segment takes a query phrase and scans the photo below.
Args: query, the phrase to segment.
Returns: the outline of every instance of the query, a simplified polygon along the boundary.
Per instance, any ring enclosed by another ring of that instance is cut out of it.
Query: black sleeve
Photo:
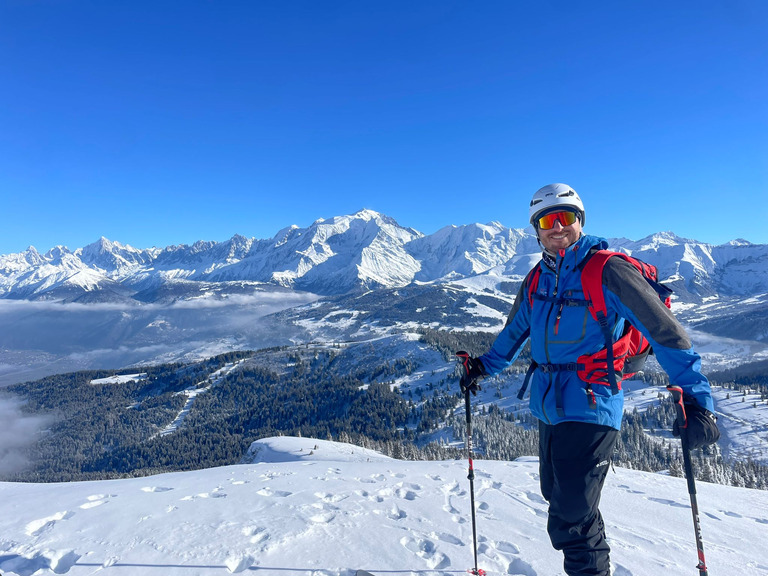
[[[527,282],[523,281],[519,289],[515,300],[512,308],[508,316],[505,326],[509,325],[512,320],[521,306],[523,301],[526,296],[526,290]],[[526,280],[528,279],[526,276]]]
[[[663,346],[674,349],[686,350],[691,348],[692,344],[684,328],[661,300],[639,271],[631,264],[622,258],[614,257],[607,260],[603,273],[603,285],[620,299],[623,304],[630,310],[649,332],[654,340]]]

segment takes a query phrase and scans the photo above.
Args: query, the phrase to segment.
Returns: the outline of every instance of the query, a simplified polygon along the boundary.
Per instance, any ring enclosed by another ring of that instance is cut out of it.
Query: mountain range
[[[520,279],[538,258],[540,249],[532,229],[511,229],[497,222],[445,227],[430,235],[402,226],[390,217],[368,209],[353,214],[318,220],[305,229],[294,225],[283,229],[270,239],[257,239],[236,235],[223,242],[205,241],[159,248],[138,249],[104,238],[74,251],[59,245],[42,254],[31,246],[24,252],[0,256],[0,298],[81,302],[165,302],[199,296],[211,290],[219,294],[285,288],[327,296],[368,290],[456,280],[481,275],[493,275]],[[717,246],[679,237],[670,232],[661,232],[637,241],[620,238],[609,239],[610,245],[658,266],[662,281],[672,284],[680,300],[698,302],[711,296],[734,297],[752,296],[768,292],[768,245],[755,245],[741,239]]]
[[[139,249],[104,238],[74,251],[60,245],[43,254],[32,248],[0,258],[0,386],[66,371],[201,359],[225,352],[321,341],[353,341],[425,327],[440,329],[497,332],[504,322],[523,277],[540,257],[540,248],[532,229],[510,229],[497,222],[445,227],[428,236],[368,209],[353,214],[318,220],[306,228],[286,227],[269,240],[236,235],[224,242],[198,241],[193,244]],[[737,240],[717,246],[661,232],[637,241],[621,238],[608,239],[610,246],[658,266],[661,280],[674,289],[673,311],[695,333],[694,341],[710,367],[725,368],[768,359],[768,246]]]

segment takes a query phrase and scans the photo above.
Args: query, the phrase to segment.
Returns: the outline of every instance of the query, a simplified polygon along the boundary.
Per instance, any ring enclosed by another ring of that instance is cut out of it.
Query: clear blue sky
[[[576,187],[587,205],[587,232],[635,239],[662,230],[716,244],[740,237],[768,244],[768,2],[757,0],[542,2],[423,0],[201,1],[1,0],[0,17],[0,253],[18,252],[33,244],[41,252],[61,243],[73,249],[105,237],[141,248],[245,236],[270,239],[280,228],[371,208],[427,234],[449,224],[498,221],[510,227],[525,227],[529,196],[542,185],[560,180]]]

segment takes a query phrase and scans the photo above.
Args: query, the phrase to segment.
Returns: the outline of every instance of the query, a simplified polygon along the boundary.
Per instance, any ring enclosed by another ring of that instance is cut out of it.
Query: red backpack
[[[620,257],[634,266],[654,289],[666,306],[670,307],[672,290],[658,283],[658,272],[656,267],[623,253],[604,250],[600,250],[592,253],[581,267],[582,285],[585,300],[581,305],[586,305],[593,318],[598,322],[605,338],[606,346],[595,354],[578,356],[576,363],[556,366],[550,370],[568,369],[575,370],[581,380],[588,382],[587,391],[591,407],[597,406],[591,388],[591,384],[610,385],[613,394],[617,394],[621,388],[621,382],[633,376],[642,369],[647,357],[651,352],[650,344],[640,331],[627,321],[622,336],[614,341],[612,327],[608,323],[607,310],[602,287],[603,268],[610,257]],[[539,263],[527,276],[529,301],[533,303],[542,267]],[[538,365],[534,362],[528,372],[518,397],[522,399],[532,373]],[[612,365],[614,370],[607,370]]]

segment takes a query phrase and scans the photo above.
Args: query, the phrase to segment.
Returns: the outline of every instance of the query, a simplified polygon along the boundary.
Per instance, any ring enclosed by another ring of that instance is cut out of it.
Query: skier
[[[529,337],[535,370],[531,379],[530,408],[539,421],[540,488],[549,505],[547,530],[554,548],[564,553],[564,571],[570,576],[609,576],[610,560],[603,519],[598,508],[602,489],[621,424],[623,412],[623,392],[607,386],[593,386],[579,378],[575,367],[577,358],[606,349],[605,335],[585,307],[580,267],[597,250],[608,248],[605,239],[582,234],[586,213],[580,197],[569,185],[557,183],[538,189],[531,202],[529,216],[543,250],[537,287],[532,291],[525,281],[520,289],[506,323],[489,351],[476,359],[465,355],[463,386],[476,394],[479,379],[497,374],[513,362]],[[622,334],[625,322],[630,322],[649,340],[658,361],[674,384],[683,388],[688,416],[687,437],[690,449],[714,443],[719,438],[710,386],[700,369],[700,360],[687,334],[644,277],[633,265],[616,256],[606,262],[601,283],[615,340]]]

